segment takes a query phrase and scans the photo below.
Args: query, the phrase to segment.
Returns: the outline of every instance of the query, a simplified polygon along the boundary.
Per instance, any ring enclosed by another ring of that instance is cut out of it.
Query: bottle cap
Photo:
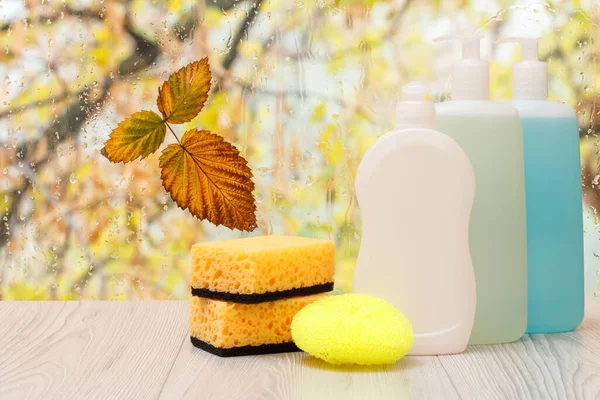
[[[462,55],[461,60],[453,65],[452,72],[452,87],[451,96],[452,100],[489,100],[489,65],[487,61],[481,59],[480,52],[480,42],[483,37],[479,35],[472,36],[446,35],[433,40],[437,42],[452,40],[460,40],[462,47]]]
[[[538,60],[538,38],[514,37],[498,40],[497,43],[507,43],[512,42],[521,44],[522,56],[522,60],[514,64],[512,68],[513,73],[512,80],[512,87],[513,99],[518,100],[543,100],[547,99],[548,93],[548,67],[546,63]]]
[[[411,82],[402,87],[403,99],[397,104],[396,111],[396,129],[413,128],[426,128],[435,129],[435,110],[433,102],[425,100],[427,92],[427,87],[421,83],[417,82]]]

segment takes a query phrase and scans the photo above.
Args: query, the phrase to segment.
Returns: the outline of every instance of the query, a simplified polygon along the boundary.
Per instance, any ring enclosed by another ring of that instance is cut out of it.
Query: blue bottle
[[[547,100],[548,73],[546,64],[538,60],[537,39],[511,38],[502,42],[519,42],[522,47],[522,61],[513,65],[513,104],[519,112],[522,126],[526,193],[528,288],[528,320],[527,333],[547,333],[572,331],[582,322],[584,311],[584,279],[582,201],[578,124],[575,111],[567,105]]]

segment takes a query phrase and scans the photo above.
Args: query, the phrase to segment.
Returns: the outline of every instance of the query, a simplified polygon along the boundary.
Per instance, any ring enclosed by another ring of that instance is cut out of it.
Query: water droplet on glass
[[[260,176],[265,176],[272,172],[274,172],[274,169],[265,167],[261,167],[257,169],[257,170]]]
[[[71,184],[75,184],[77,181],[75,173],[71,173],[69,179],[69,180]]]

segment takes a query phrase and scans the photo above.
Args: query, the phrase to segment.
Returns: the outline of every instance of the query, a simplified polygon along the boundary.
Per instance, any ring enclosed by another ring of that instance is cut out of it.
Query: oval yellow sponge
[[[409,320],[391,305],[383,300],[368,295],[352,293],[322,298],[304,307],[294,318],[291,326],[292,336],[297,346],[302,350],[316,357],[333,364],[342,364],[351,363],[367,365],[393,363],[406,355],[413,345],[414,335]]]

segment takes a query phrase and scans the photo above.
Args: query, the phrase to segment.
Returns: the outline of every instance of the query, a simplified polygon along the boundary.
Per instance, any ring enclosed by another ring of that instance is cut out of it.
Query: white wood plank
[[[145,399],[158,397],[187,331],[186,307],[180,302],[153,302],[0,302],[0,398],[58,398],[62,399],[109,398]]]
[[[462,355],[439,357],[408,357],[395,365],[386,367],[335,367],[301,353],[223,359],[194,348],[189,342],[188,331],[187,302],[0,302],[0,398],[128,398],[277,399],[337,399],[386,398],[436,399],[440,398],[513,399],[591,399],[600,397],[600,302],[588,302],[585,321],[575,333],[528,336],[514,344],[495,346],[474,346]]]
[[[346,399],[444,398],[449,399],[458,397],[450,381],[436,358],[414,357],[405,359],[395,365],[374,367],[336,367],[301,353],[293,353],[248,357],[220,358],[194,348],[191,344],[186,343],[182,348],[161,395],[162,399],[333,399],[341,398]]]
[[[365,367],[336,367],[301,353],[293,353],[247,357],[220,358],[193,347],[187,338],[175,362],[161,395],[162,399],[327,399],[384,399],[411,398],[448,399],[457,398],[456,392],[437,358],[433,357],[411,357],[391,366]]]
[[[515,343],[493,346],[471,346],[464,354],[439,357],[462,398],[507,399],[594,399],[600,397],[600,303],[591,301],[587,306],[585,322],[575,332],[545,335],[527,335]]]
[[[294,353],[271,355],[228,358],[219,358],[193,347],[188,340],[181,349],[180,353],[171,371],[160,398],[165,399],[282,399],[290,398],[285,393],[298,374],[291,371],[297,368],[300,354]]]
[[[459,398],[456,391],[441,365],[437,357],[406,357],[396,364],[388,366],[333,366],[314,358],[305,356],[301,364],[300,375],[292,391],[294,399],[382,399],[452,399]]]

